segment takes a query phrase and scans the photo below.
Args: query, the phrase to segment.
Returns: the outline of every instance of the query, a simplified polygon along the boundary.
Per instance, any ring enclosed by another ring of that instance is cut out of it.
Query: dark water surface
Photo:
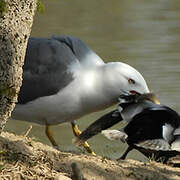
[[[79,37],[92,47],[104,61],[122,61],[133,66],[141,72],[145,78],[151,90],[157,94],[162,104],[165,104],[180,112],[180,51],[180,5],[179,0],[170,1],[168,0],[153,0],[149,1],[143,0],[113,0],[109,1],[101,0],[98,1],[94,0],[61,0],[45,1],[46,11],[44,14],[37,13],[35,19],[31,36],[48,37],[52,35],[71,35]],[[95,151],[104,156],[109,156],[113,158],[118,157],[127,146],[118,143],[109,141],[99,135],[89,141]],[[69,124],[62,124],[53,128],[58,142],[64,150],[78,149],[71,144],[73,135]],[[30,123],[14,121],[9,120],[6,129],[21,135],[30,125]],[[33,123],[33,129],[30,135],[43,142],[50,144],[44,133],[44,128]],[[105,112],[99,112],[85,117],[78,121],[82,130]],[[128,156],[135,159],[139,158],[145,160],[138,152],[132,152]],[[106,112],[112,110],[108,109]]]

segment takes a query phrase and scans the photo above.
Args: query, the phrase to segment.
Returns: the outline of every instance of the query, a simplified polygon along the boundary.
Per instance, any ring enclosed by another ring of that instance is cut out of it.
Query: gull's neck
[[[81,94],[81,101],[84,108],[84,109],[89,110],[96,111],[107,108],[117,103],[120,92],[116,89],[116,85],[115,80],[112,82],[112,77],[108,76],[113,76],[113,72],[112,72],[107,69],[108,64],[104,64],[99,66],[83,69],[81,70],[85,72],[80,72],[81,76],[80,79],[82,87],[80,92]]]

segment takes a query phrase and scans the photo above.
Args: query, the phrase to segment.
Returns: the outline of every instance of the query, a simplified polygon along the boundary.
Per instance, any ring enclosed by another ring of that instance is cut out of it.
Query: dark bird
[[[148,93],[149,90],[145,81],[141,74],[134,68],[124,63],[118,62],[113,62],[105,63],[91,48],[78,38],[67,36],[54,36],[50,38],[29,38],[23,71],[23,80],[19,95],[17,104],[11,117],[18,120],[33,122],[46,126],[46,133],[53,146],[57,146],[49,127],[60,123],[69,122],[72,124],[74,132],[77,136],[81,133],[74,121],[87,114],[104,109],[118,103],[118,96],[123,95],[137,93]]]
[[[152,102],[148,96],[137,97],[139,98],[134,98],[133,101],[127,102],[120,104],[119,109],[123,120],[125,120],[128,124],[121,130],[106,130],[101,132],[109,139],[119,140],[123,142],[126,142],[129,146],[125,153],[124,153],[120,159],[125,159],[129,151],[135,149],[139,151],[147,157],[152,158],[157,161],[165,162],[171,157],[175,156],[180,153],[180,117],[177,112],[168,107]]]
[[[170,108],[166,106],[159,104],[154,94],[148,93],[149,94],[137,95],[124,95],[120,97],[121,104],[118,106],[118,110],[114,110],[105,115],[90,125],[79,137],[75,139],[75,144],[80,145],[85,141],[92,137],[101,132],[109,139],[114,140],[119,140],[123,142],[126,142],[129,146],[125,153],[118,159],[125,159],[129,151],[135,149],[139,151],[147,157],[152,158],[157,161],[166,162],[171,157],[175,156],[180,153],[180,117],[178,113]],[[126,124],[124,128],[120,130],[104,130],[116,124],[121,121],[124,121]]]

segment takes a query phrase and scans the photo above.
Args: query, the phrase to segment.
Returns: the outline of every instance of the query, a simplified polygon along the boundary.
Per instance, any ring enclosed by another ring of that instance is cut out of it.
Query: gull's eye
[[[131,79],[128,79],[129,84],[135,84],[135,81],[134,80],[130,78]]]

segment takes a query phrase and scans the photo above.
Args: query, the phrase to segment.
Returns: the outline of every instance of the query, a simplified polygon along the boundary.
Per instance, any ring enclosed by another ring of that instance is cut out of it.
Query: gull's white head
[[[107,80],[109,85],[108,89],[105,89],[110,92],[111,92],[115,95],[116,94],[123,95],[139,93],[139,94],[148,93],[149,93],[149,89],[142,75],[134,68],[124,63],[116,62],[112,63],[107,63],[107,70],[105,74],[106,74],[105,80]]]

